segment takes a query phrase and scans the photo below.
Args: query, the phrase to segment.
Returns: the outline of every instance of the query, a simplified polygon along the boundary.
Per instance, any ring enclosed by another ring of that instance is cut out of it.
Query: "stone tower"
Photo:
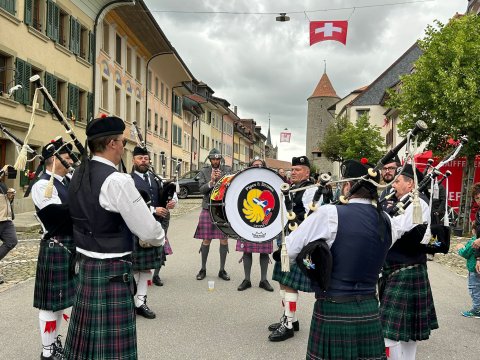
[[[265,157],[268,158],[277,159],[278,153],[278,146],[276,146],[274,147],[271,141],[270,124],[270,116],[269,118],[269,122],[268,129],[267,138],[265,146]]]
[[[333,172],[333,163],[321,154],[318,146],[322,139],[329,124],[334,121],[334,116],[327,110],[340,99],[336,93],[325,71],[317,85],[313,93],[307,100],[308,104],[308,108],[306,136],[306,154],[310,160],[312,166],[316,167],[317,171],[321,173],[329,172]]]

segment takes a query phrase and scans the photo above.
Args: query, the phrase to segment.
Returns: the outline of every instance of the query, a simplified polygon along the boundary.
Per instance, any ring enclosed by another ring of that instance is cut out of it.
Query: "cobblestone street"
[[[0,293],[17,284],[34,277],[35,275],[38,252],[41,235],[38,230],[30,232],[21,232],[17,234],[19,241],[18,245],[0,262],[0,273],[4,276],[5,283],[0,285]],[[180,200],[176,208],[171,211],[172,217],[177,217],[195,210],[201,206],[201,197],[191,197],[189,198]]]

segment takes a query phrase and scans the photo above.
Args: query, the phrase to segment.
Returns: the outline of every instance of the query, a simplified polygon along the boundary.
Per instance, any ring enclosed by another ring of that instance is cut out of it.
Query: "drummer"
[[[243,261],[244,273],[245,274],[244,279],[237,289],[240,292],[252,287],[250,278],[252,263],[252,253],[259,253],[260,258],[261,280],[259,284],[259,287],[267,291],[271,292],[275,291],[266,278],[269,262],[269,256],[273,251],[273,240],[267,242],[259,243],[250,242],[242,240],[237,240],[236,251],[244,252],[241,261]],[[249,167],[266,167],[265,161],[258,157],[256,157],[249,163]]]
[[[206,276],[206,264],[212,239],[220,239],[220,268],[218,276],[227,281],[231,279],[224,268],[228,251],[228,239],[213,223],[208,209],[210,194],[217,181],[223,176],[231,172],[231,167],[221,164],[223,156],[217,149],[213,148],[210,152],[208,156],[210,163],[201,169],[198,175],[199,179],[198,181],[200,191],[203,195],[202,210],[200,214],[199,221],[194,238],[203,240],[200,249],[202,266],[196,277],[197,280],[203,280]]]

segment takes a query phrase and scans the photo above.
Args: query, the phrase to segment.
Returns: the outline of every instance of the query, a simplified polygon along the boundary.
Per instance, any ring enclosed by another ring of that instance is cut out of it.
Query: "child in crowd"
[[[472,306],[471,310],[461,312],[462,316],[473,318],[480,318],[480,274],[476,272],[476,261],[475,250],[472,246],[472,243],[476,240],[476,236],[474,236],[463,246],[462,244],[458,244],[456,248],[459,255],[467,259],[467,268],[469,272],[468,277],[468,287],[470,295],[472,299]]]

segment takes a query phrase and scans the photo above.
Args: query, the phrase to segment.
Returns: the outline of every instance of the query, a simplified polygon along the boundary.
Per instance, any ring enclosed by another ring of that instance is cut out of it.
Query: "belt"
[[[129,273],[123,273],[123,274],[115,276],[109,278],[109,281],[112,282],[128,283],[131,281],[131,277]]]
[[[132,262],[132,255],[130,254],[125,255],[121,257],[109,258],[102,259],[90,257],[80,252],[77,252],[77,259],[80,260],[80,259],[85,260],[107,261],[117,261]]]
[[[317,300],[321,300],[336,303],[347,303],[357,301],[355,302],[360,302],[366,300],[377,299],[375,294],[358,294],[360,295],[356,295],[334,296],[321,296],[316,298]]]

